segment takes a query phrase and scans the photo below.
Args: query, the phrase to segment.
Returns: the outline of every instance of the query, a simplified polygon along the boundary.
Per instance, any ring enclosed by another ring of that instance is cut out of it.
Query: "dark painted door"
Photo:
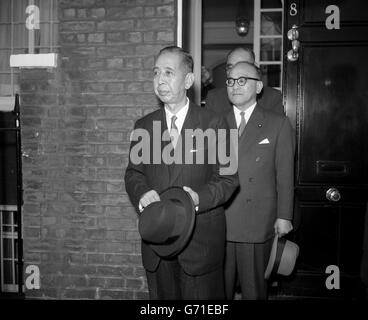
[[[17,205],[17,171],[16,150],[16,132],[8,129],[11,129],[15,127],[15,116],[13,112],[0,112],[0,210],[7,205]]]
[[[297,1],[285,1],[284,58],[284,100],[287,112],[295,129],[297,145],[296,162],[296,180],[295,226],[294,239],[300,244],[300,253],[295,275],[286,281],[283,290],[296,295],[354,298],[359,297],[361,293],[360,265],[363,254],[363,238],[368,186],[368,2],[364,0],[349,1],[337,0],[301,0]],[[329,265],[338,266],[340,273],[340,289],[327,289],[325,282],[329,274],[325,270]]]

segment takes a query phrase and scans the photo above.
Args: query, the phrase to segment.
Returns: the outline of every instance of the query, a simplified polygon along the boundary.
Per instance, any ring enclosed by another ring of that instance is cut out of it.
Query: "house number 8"
[[[297,15],[298,11],[297,12],[297,7],[296,3],[292,3],[290,6],[290,13],[289,11],[290,16],[294,16]]]

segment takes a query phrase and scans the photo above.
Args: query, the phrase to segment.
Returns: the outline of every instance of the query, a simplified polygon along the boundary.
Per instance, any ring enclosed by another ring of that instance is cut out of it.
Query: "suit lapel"
[[[257,104],[250,117],[245,127],[244,131],[239,140],[239,148],[243,152],[245,152],[259,137],[262,131],[262,128],[264,124],[265,118],[265,116],[262,110],[259,106],[258,104]]]
[[[185,130],[187,129],[191,129],[193,130],[199,127],[199,118],[197,114],[197,106],[190,102],[188,112],[184,121],[183,126],[181,130],[180,136],[182,144],[181,146],[182,150],[181,157],[182,163],[184,164],[185,160]],[[175,163],[170,166],[170,185],[174,185],[177,179],[180,175],[184,169],[184,165],[176,164]]]
[[[235,115],[233,109],[233,107],[230,113],[229,111],[226,116],[226,120],[230,130],[234,130],[232,129],[238,130],[237,127]],[[231,141],[230,139],[232,146],[233,150],[235,153],[236,160],[238,161],[238,148],[239,142],[238,135],[236,135],[236,141],[233,140],[231,135]]]
[[[159,138],[161,142],[160,159],[160,164],[153,166],[155,167],[157,171],[157,175],[160,179],[160,182],[165,190],[167,183],[169,180],[169,171],[168,167],[164,162],[162,158],[163,150],[164,149],[166,145],[170,143],[170,141],[163,141],[162,138],[164,133],[167,129],[166,116],[164,108],[162,107],[159,112],[156,119],[153,120],[156,121],[160,123],[161,127],[160,133],[160,137]],[[155,150],[153,140],[154,140],[153,135],[157,133],[152,132],[151,141],[151,154],[153,155],[159,151]],[[158,138],[157,136],[156,139]]]
[[[164,141],[162,141],[162,137],[163,137],[165,131],[168,130],[166,119],[166,114],[163,106],[161,109],[160,115],[158,121],[161,121],[161,154],[164,147],[170,143],[170,140]]]
[[[237,129],[237,126],[234,112],[235,111],[231,110],[232,111],[227,114],[227,121],[230,128],[231,129]]]

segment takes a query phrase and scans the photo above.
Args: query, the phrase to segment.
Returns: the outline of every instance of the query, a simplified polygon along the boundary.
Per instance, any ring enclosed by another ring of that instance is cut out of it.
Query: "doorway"
[[[368,212],[367,208],[368,180],[368,151],[366,142],[368,118],[367,108],[368,102],[367,66],[366,59],[368,46],[367,1],[360,0],[353,6],[348,6],[346,1],[335,0],[333,5],[339,9],[340,29],[326,29],[328,1],[300,0],[285,1],[273,0],[259,0],[241,1],[249,14],[249,30],[247,35],[237,36],[235,29],[236,11],[240,2],[233,1],[187,0],[202,3],[200,16],[202,32],[195,45],[201,49],[202,54],[193,57],[209,70],[215,86],[224,86],[224,65],[227,53],[235,46],[244,45],[252,47],[263,72],[263,80],[266,84],[282,90],[285,110],[295,130],[296,144],[294,225],[296,230],[291,236],[300,246],[300,256],[293,276],[282,280],[279,291],[280,295],[354,299],[361,297],[362,288],[360,263],[363,257],[368,265]],[[326,267],[338,266],[341,273],[341,290],[332,291],[325,287]],[[289,39],[288,32],[295,25],[298,29],[298,39]],[[289,53],[295,50],[299,59],[292,61],[287,59]],[[195,101],[199,104],[198,92]],[[368,280],[368,274],[366,270],[364,275]]]
[[[251,48],[255,53],[255,59],[262,71],[262,79],[265,85],[281,90],[282,84],[283,4],[282,0],[221,0],[217,1],[205,0],[178,1],[178,6],[181,6],[179,21],[182,21],[182,40],[177,42],[192,54],[195,62],[195,75],[196,79],[191,97],[198,104],[204,101],[201,92],[208,77],[214,88],[225,87],[226,74],[225,69],[226,57],[229,51],[239,46]],[[203,66],[207,72],[206,76],[201,79],[203,72]]]
[[[333,7],[328,1],[299,0],[285,2],[286,32],[285,36],[284,65],[284,90],[285,106],[292,124],[295,129],[297,143],[295,185],[295,240],[301,245],[296,274],[282,290],[285,294],[318,296],[354,299],[362,298],[363,292],[361,278],[368,276],[368,270],[360,267],[362,256],[367,261],[367,244],[363,244],[364,228],[367,235],[368,153],[367,137],[368,111],[367,76],[368,64],[366,59],[368,52],[367,1],[357,0],[354,6],[348,6],[347,2],[336,0]],[[333,290],[326,285],[327,273],[332,267],[337,271],[339,286]],[[334,26],[332,29],[328,23],[333,16]]]

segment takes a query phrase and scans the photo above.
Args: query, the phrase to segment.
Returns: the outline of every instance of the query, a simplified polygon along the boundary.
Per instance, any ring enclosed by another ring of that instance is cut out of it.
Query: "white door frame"
[[[202,0],[185,0],[185,4],[189,6],[189,21],[185,21],[185,23],[188,23],[189,29],[189,34],[191,35],[189,39],[188,48],[184,48],[192,55],[194,62],[194,74],[195,78],[193,86],[194,93],[193,102],[200,106],[201,100],[201,76],[202,54]],[[177,46],[182,47],[183,45],[183,0],[177,0]]]

